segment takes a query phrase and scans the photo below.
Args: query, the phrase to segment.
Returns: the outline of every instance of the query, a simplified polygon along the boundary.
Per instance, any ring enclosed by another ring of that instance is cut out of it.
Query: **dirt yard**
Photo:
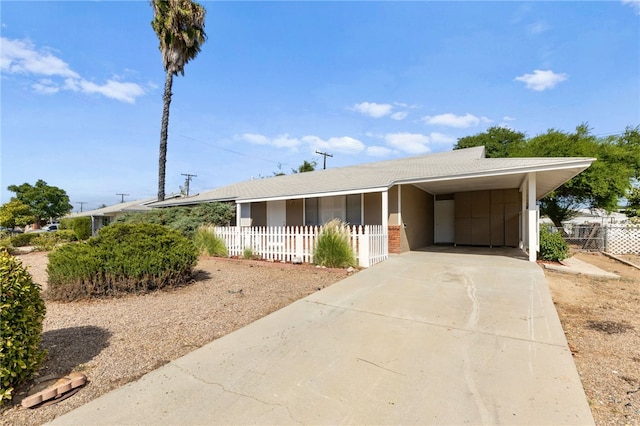
[[[574,255],[579,259],[621,276],[620,280],[606,280],[544,271],[571,350],[595,420],[598,425],[640,425],[640,270],[624,264],[600,254],[579,253]],[[640,265],[640,256],[624,256],[625,260]]]
[[[73,370],[84,372],[89,378],[88,384],[72,397],[53,405],[30,410],[16,406],[2,412],[0,419],[2,425],[40,425],[199,347],[347,276],[346,271],[321,269],[312,267],[204,258],[199,261],[196,279],[191,285],[172,291],[116,299],[68,303],[47,302],[47,315],[44,322],[43,345],[50,352],[40,376],[65,374]],[[621,280],[605,280],[545,271],[548,282],[597,425],[640,425],[640,270],[600,255],[577,254],[577,258],[622,276]],[[20,257],[38,283],[46,283],[46,253],[31,253]],[[640,265],[640,256],[629,256],[625,259]],[[19,404],[27,389],[23,389],[15,400]]]

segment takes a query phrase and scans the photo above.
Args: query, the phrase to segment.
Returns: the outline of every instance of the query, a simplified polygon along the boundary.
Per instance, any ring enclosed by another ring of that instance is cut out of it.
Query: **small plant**
[[[33,240],[38,237],[38,233],[24,233],[22,234],[17,234],[11,237],[10,241],[13,247],[20,247],[27,246],[31,245]]]
[[[76,235],[72,230],[67,229],[59,231],[36,234],[39,235],[33,239],[32,244],[37,251],[49,251],[53,250],[56,246],[62,244],[77,240]]]
[[[228,256],[228,252],[223,240],[214,233],[212,228],[210,227],[201,226],[196,232],[194,238],[194,243],[200,253],[210,255],[208,256],[226,257]]]
[[[25,270],[20,261],[3,250],[0,250],[0,330],[2,338],[0,342],[0,406],[5,401],[11,399],[15,388],[30,379],[37,371],[46,353],[40,349],[42,325],[46,310],[45,304],[40,295],[40,286],[33,282],[31,275]]]
[[[540,231],[540,260],[554,261],[558,262],[568,257],[569,247],[567,243],[559,232],[550,232],[548,228],[542,227]]]
[[[60,221],[60,230],[71,230],[74,234],[77,240],[86,240],[92,236],[92,231],[91,218],[86,216],[83,217],[65,218]]]
[[[316,245],[314,252],[314,263],[324,266],[334,268],[344,268],[356,265],[355,258],[350,243],[350,234],[347,225],[337,219],[333,219],[322,226]]]
[[[243,258],[246,260],[250,260],[254,258],[254,253],[252,248],[250,247],[245,247],[243,251]]]
[[[47,269],[49,277],[49,297],[54,300],[70,301],[85,298],[111,296],[130,293],[144,293],[158,289],[183,285],[191,279],[193,268],[197,261],[197,250],[193,243],[178,232],[160,225],[150,224],[121,224],[110,225],[101,229],[98,236],[90,238],[86,243],[68,244],[54,249],[49,255],[49,263]]]

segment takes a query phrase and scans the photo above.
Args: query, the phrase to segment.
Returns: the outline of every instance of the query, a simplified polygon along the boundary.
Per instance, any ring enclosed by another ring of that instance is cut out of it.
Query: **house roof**
[[[253,202],[271,200],[303,198],[355,193],[384,191],[397,184],[412,184],[432,194],[442,194],[464,191],[487,189],[519,188],[529,172],[537,172],[537,199],[541,198],[588,167],[596,159],[592,158],[484,158],[484,146],[452,151],[323,170],[245,181],[221,187],[189,197],[153,203],[152,207],[195,204],[214,201]]]
[[[150,210],[150,209],[147,205],[157,200],[157,198],[149,198],[115,204],[114,205],[92,210],[70,214],[69,217],[94,216],[112,216],[119,213],[134,212]]]

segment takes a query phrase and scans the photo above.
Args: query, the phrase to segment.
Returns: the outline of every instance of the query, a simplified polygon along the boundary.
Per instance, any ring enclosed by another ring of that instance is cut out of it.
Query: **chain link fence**
[[[622,224],[612,224],[602,225],[594,222],[594,224],[578,225],[567,224],[564,228],[549,227],[552,232],[560,232],[563,237],[568,244],[579,250],[588,251],[602,251],[614,254],[640,254],[640,225]]]

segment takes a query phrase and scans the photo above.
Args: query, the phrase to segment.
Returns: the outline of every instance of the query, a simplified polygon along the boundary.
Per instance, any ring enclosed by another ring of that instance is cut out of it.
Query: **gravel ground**
[[[43,345],[48,351],[48,357],[40,373],[40,377],[66,374],[72,371],[80,371],[87,375],[88,383],[75,395],[56,404],[35,409],[24,409],[18,405],[4,411],[0,416],[1,425],[39,425],[88,402],[159,367],[289,304],[348,276],[346,270],[336,270],[286,264],[213,258],[201,258],[197,266],[196,280],[189,285],[178,289],[115,299],[65,303],[47,301],[47,312],[43,326]],[[32,253],[19,256],[38,283],[46,283],[46,253]],[[19,404],[25,393],[21,393],[14,401]]]
[[[54,405],[28,410],[17,406],[4,411],[0,417],[1,425],[40,425],[199,347],[347,276],[346,271],[321,269],[310,267],[210,258],[202,258],[197,267],[198,275],[192,284],[176,290],[116,299],[69,303],[47,302],[47,314],[44,324],[43,344],[50,353],[40,375],[62,374],[79,370],[88,376],[88,384],[75,395]],[[544,270],[597,425],[640,425],[640,270],[600,255],[581,254],[576,257],[622,276],[621,280],[606,280],[562,274]],[[19,256],[38,283],[46,283],[46,253],[33,253]],[[625,260],[640,264],[640,256],[624,256]]]

